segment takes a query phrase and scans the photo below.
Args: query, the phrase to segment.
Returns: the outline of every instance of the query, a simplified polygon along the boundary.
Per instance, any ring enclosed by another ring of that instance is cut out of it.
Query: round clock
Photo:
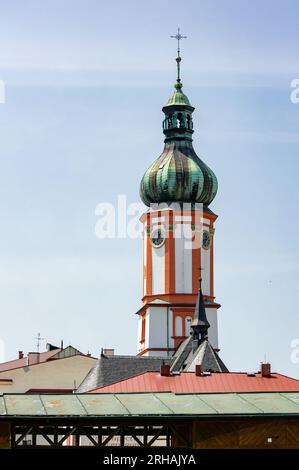
[[[164,244],[165,240],[165,236],[164,231],[160,228],[156,228],[158,229],[154,229],[151,235],[151,241],[154,248],[158,248],[162,246]]]
[[[210,248],[210,235],[209,231],[205,230],[203,231],[202,242],[202,247],[207,250]]]

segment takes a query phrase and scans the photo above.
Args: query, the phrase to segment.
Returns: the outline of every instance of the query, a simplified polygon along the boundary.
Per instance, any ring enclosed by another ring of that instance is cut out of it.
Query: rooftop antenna
[[[44,338],[42,338],[40,332],[39,334],[38,332],[37,337],[34,338],[37,340],[37,351],[39,354],[40,350],[40,342],[46,339]]]
[[[188,37],[186,36],[181,35],[180,30],[180,28],[178,28],[177,33],[176,35],[172,35],[169,37],[176,39],[177,41],[177,56],[176,60],[177,64],[177,83],[179,86],[180,89],[182,86],[180,76],[180,64],[181,60],[180,53],[180,42],[183,38],[184,39]]]

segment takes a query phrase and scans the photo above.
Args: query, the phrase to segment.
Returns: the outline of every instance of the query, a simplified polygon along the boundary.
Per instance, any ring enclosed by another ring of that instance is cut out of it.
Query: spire
[[[182,342],[175,353],[171,362],[171,372],[179,372],[184,371],[188,372],[194,371],[196,365],[201,365],[202,371],[227,372],[229,371],[209,342],[207,334],[210,325],[207,319],[202,292],[202,278],[199,281],[199,287],[197,300],[195,310],[194,319],[191,325],[191,335]]]
[[[177,64],[177,81],[175,85],[175,89],[180,90],[182,87],[183,86],[181,82],[180,75],[180,64],[181,60],[180,53],[180,41],[183,39],[187,38],[187,36],[184,36],[180,34],[180,29],[179,27],[176,35],[171,35],[171,39],[172,38],[176,39],[178,43],[177,46],[177,56],[176,60]]]
[[[208,331],[210,324],[207,319],[204,303],[202,291],[202,280],[200,277],[199,284],[199,289],[197,299],[194,316],[194,319],[191,325],[193,341],[194,349],[196,349],[201,342],[208,337]]]

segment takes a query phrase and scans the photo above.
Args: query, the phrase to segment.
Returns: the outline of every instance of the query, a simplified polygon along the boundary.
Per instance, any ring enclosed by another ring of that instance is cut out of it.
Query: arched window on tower
[[[183,320],[181,316],[177,315],[175,319],[175,336],[182,336],[183,334]]]
[[[190,114],[187,114],[187,119],[186,117],[187,124],[187,128],[190,129],[191,129],[191,118]]]

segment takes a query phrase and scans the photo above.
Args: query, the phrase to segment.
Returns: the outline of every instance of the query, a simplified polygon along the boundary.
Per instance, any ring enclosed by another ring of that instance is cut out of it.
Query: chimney
[[[261,363],[261,376],[264,377],[271,377],[271,364],[269,363]]]
[[[63,350],[64,348],[64,344],[63,340],[61,340],[61,344],[60,349]]]
[[[195,375],[197,376],[201,376],[202,374],[202,368],[200,364],[197,364],[195,367]]]
[[[28,365],[38,364],[39,362],[40,356],[39,358],[40,354],[39,352],[29,352],[28,355]]]
[[[113,357],[114,355],[114,349],[109,348],[105,348],[104,350],[103,348],[103,354],[108,357]]]
[[[23,351],[18,351],[18,358],[21,359],[25,356],[24,355]]]
[[[168,364],[161,364],[160,369],[160,375],[163,376],[169,376],[171,375],[170,370],[170,365]]]

